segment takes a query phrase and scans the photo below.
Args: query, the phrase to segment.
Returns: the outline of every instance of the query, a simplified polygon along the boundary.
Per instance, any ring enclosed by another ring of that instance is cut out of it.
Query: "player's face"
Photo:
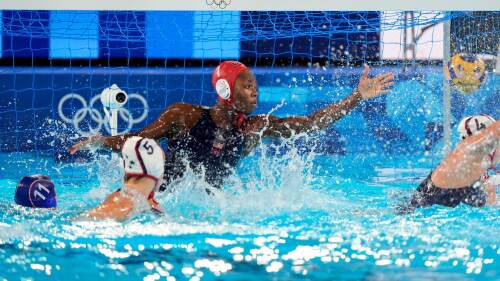
[[[244,113],[248,114],[253,112],[257,105],[257,99],[258,95],[257,88],[257,83],[255,77],[251,71],[247,70],[241,73],[238,77],[235,82],[234,87],[233,101],[236,109]]]

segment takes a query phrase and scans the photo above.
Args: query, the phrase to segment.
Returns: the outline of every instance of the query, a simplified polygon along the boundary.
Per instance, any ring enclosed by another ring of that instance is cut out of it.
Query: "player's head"
[[[15,203],[19,205],[27,207],[42,208],[57,208],[57,198],[55,188],[53,183],[48,176],[44,175],[32,175],[30,176],[26,176],[21,179],[16,188],[15,195]]]
[[[253,74],[244,64],[236,61],[224,61],[215,69],[212,75],[212,84],[215,89],[217,94],[217,98],[219,101],[229,105],[233,105],[239,111],[246,113],[251,113],[255,108],[257,104],[257,88],[255,76]]]
[[[151,139],[134,136],[128,138],[124,143],[121,151],[126,179],[133,177],[147,177],[153,179],[156,183],[155,188],[159,187],[160,184],[163,177],[165,157],[163,150],[156,141]]]
[[[462,119],[459,124],[457,130],[459,135],[461,139],[465,139],[466,137],[476,135],[482,130],[496,122],[495,119],[489,115],[481,114],[480,115],[468,116]]]

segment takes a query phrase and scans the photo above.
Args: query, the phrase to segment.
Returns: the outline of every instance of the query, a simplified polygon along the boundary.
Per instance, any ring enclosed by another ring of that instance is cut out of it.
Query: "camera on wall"
[[[115,84],[113,84],[113,85],[103,90],[100,97],[103,106],[109,109],[118,109],[124,106],[128,100],[128,96],[126,92],[121,89]]]

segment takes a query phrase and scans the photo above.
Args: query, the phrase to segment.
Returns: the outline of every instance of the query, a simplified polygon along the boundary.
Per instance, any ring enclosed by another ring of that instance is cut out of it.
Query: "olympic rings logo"
[[[232,0],[206,0],[206,4],[213,8],[217,8],[224,9],[228,6],[230,5]]]
[[[67,123],[72,124],[78,133],[83,136],[87,136],[94,135],[102,129],[103,125],[107,132],[111,134],[111,129],[109,123],[111,117],[108,110],[104,110],[104,115],[96,108],[95,103],[100,100],[100,94],[93,97],[89,103],[80,95],[75,93],[69,93],[61,98],[58,105],[58,113],[60,118]],[[145,98],[138,94],[130,94],[128,97],[129,100],[136,99],[142,103],[143,112],[139,117],[135,118],[132,115],[127,109],[122,107],[118,109],[119,117],[123,120],[127,122],[127,128],[118,132],[119,135],[130,131],[134,125],[143,121],[147,117],[149,108]],[[82,105],[72,116],[68,116],[63,112],[64,105],[69,100],[77,101]],[[81,122],[87,118],[88,114],[93,122],[94,121],[97,125],[91,126],[93,125],[89,122],[88,127],[88,131],[81,130]]]

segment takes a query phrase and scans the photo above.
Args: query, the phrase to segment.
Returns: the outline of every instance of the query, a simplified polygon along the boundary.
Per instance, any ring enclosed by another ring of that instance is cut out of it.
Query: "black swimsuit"
[[[436,204],[437,204],[449,207],[455,207],[461,203],[463,203],[475,207],[481,207],[485,205],[487,200],[487,195],[479,181],[472,185],[471,186],[453,189],[446,189],[440,188],[434,185],[431,179],[432,171],[425,180],[421,183],[412,197],[409,205],[414,208],[430,206]]]
[[[210,185],[219,188],[221,187],[225,178],[231,173],[231,169],[235,167],[239,161],[244,155],[245,139],[243,133],[239,130],[234,128],[222,134],[212,119],[208,108],[204,108],[200,118],[194,127],[192,127],[186,136],[168,141],[169,152],[166,158],[164,179],[166,184],[182,177],[188,165],[197,173],[204,173],[205,179]]]

